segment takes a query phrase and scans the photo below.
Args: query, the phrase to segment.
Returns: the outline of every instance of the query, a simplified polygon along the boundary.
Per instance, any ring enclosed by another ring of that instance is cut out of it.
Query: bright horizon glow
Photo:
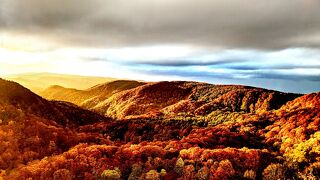
[[[151,46],[153,47],[121,48],[116,49],[80,48],[68,48],[56,49],[49,51],[33,51],[13,50],[4,48],[0,48],[0,54],[4,57],[0,59],[0,71],[1,76],[9,76],[13,74],[30,73],[41,73],[43,72],[74,75],[104,77],[150,81],[177,80],[185,80],[207,82],[215,84],[238,84],[269,88],[282,91],[297,92],[301,92],[305,93],[315,91],[319,88],[319,84],[315,84],[318,80],[320,76],[319,68],[320,66],[318,59],[320,55],[316,50],[299,48],[290,49],[274,52],[252,51],[248,50],[212,51],[207,51],[184,46]],[[314,90],[302,90],[305,85]],[[310,81],[302,78],[304,77],[315,79]],[[253,57],[257,58],[253,61],[249,59]],[[174,53],[164,53],[174,51]],[[172,59],[176,64],[172,64]],[[298,84],[296,87],[292,83]],[[239,58],[235,61],[234,62],[234,58]],[[277,59],[283,59],[279,62]]]
[[[208,50],[190,46],[180,45],[153,46],[137,47],[113,48],[106,49],[98,48],[61,48],[44,51],[31,51],[26,47],[21,46],[19,49],[13,49],[6,46],[0,49],[1,58],[0,61],[0,70],[2,76],[24,73],[41,72],[90,76],[110,77],[124,79],[132,79],[150,81],[173,80],[192,80],[223,84],[229,83],[242,84],[249,84],[255,86],[255,83],[248,83],[247,80],[261,78],[266,79],[291,78],[287,80],[301,81],[305,77],[311,78],[317,81],[320,77],[320,73],[319,69],[320,65],[320,54],[317,50],[300,48],[294,48],[273,52],[269,52],[245,50]],[[254,56],[255,60],[251,60]]]

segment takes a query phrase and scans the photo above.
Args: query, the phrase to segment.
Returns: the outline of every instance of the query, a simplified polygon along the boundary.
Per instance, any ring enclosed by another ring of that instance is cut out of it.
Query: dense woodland
[[[0,179],[52,179],[56,180],[67,179],[148,179],[152,180],[171,179],[320,179],[320,93],[303,95],[286,93],[244,86],[213,85],[193,82],[166,82],[144,83],[132,81],[119,81],[98,85],[86,90],[67,89],[55,86],[40,93],[43,98],[16,83],[0,79]]]

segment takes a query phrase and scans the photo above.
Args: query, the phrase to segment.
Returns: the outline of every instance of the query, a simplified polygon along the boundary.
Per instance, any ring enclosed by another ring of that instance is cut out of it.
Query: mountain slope
[[[289,111],[298,110],[296,109],[314,108],[320,108],[320,100],[319,102],[320,96],[320,92],[316,93],[313,93],[305,95],[295,99],[292,101],[288,102],[285,106],[281,107],[281,109]]]
[[[264,135],[267,143],[269,146],[282,153],[288,164],[291,167],[299,166],[306,169],[301,174],[309,173],[309,175],[304,175],[300,178],[305,179],[314,178],[318,180],[320,176],[319,172],[320,168],[319,164],[320,162],[320,153],[319,149],[320,145],[320,108],[319,104],[320,100],[320,92],[316,93],[308,94],[297,98],[285,104],[270,117],[274,122],[265,128],[266,132]]]
[[[65,88],[61,86],[55,85],[53,86],[51,86],[43,91],[40,92],[39,95],[49,100],[65,101],[73,103],[79,105],[86,100],[90,98],[96,96],[87,91],[80,90],[69,88]]]
[[[93,136],[89,133],[85,134],[77,132],[77,128],[82,125],[92,124],[99,122],[110,122],[110,119],[87,110],[82,109],[70,103],[53,101],[48,101],[35,94],[17,83],[0,79],[0,179],[11,170],[20,166],[25,165],[29,162],[66,151],[70,148],[82,142],[88,143],[97,141],[102,142],[106,142],[99,134]],[[22,179],[20,177],[12,179]]]
[[[17,83],[0,79],[0,106],[13,106],[14,108],[22,110],[25,113],[32,114],[37,116],[43,118],[56,121],[59,124],[66,126],[71,126],[84,124],[88,124],[101,121],[107,119],[94,113],[90,114],[87,110],[80,109],[72,105],[59,106],[55,105],[58,103],[48,101],[37,95]],[[78,113],[77,117],[75,112]]]
[[[1,79],[0,80],[0,104],[4,106],[9,105],[11,105],[25,112],[34,114],[43,117],[50,119],[63,119],[63,115],[49,102],[25,88],[17,83],[8,81]]]

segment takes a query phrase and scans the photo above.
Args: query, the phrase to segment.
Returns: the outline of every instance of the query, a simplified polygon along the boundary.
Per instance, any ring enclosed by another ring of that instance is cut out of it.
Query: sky
[[[320,91],[320,0],[312,0],[196,0],[68,0],[0,0],[0,76],[11,74],[35,72],[45,72],[113,77],[151,81],[168,80],[186,80],[206,82],[217,84],[242,84],[289,92],[307,93]]]

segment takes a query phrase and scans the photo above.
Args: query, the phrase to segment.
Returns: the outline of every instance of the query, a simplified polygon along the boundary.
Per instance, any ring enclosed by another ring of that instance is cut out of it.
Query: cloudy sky
[[[299,92],[304,93],[320,91],[320,0],[209,0],[67,0],[0,0],[0,75],[14,74],[28,72],[49,72],[126,78],[153,81],[162,80],[192,80],[223,84],[243,84],[290,92]]]

